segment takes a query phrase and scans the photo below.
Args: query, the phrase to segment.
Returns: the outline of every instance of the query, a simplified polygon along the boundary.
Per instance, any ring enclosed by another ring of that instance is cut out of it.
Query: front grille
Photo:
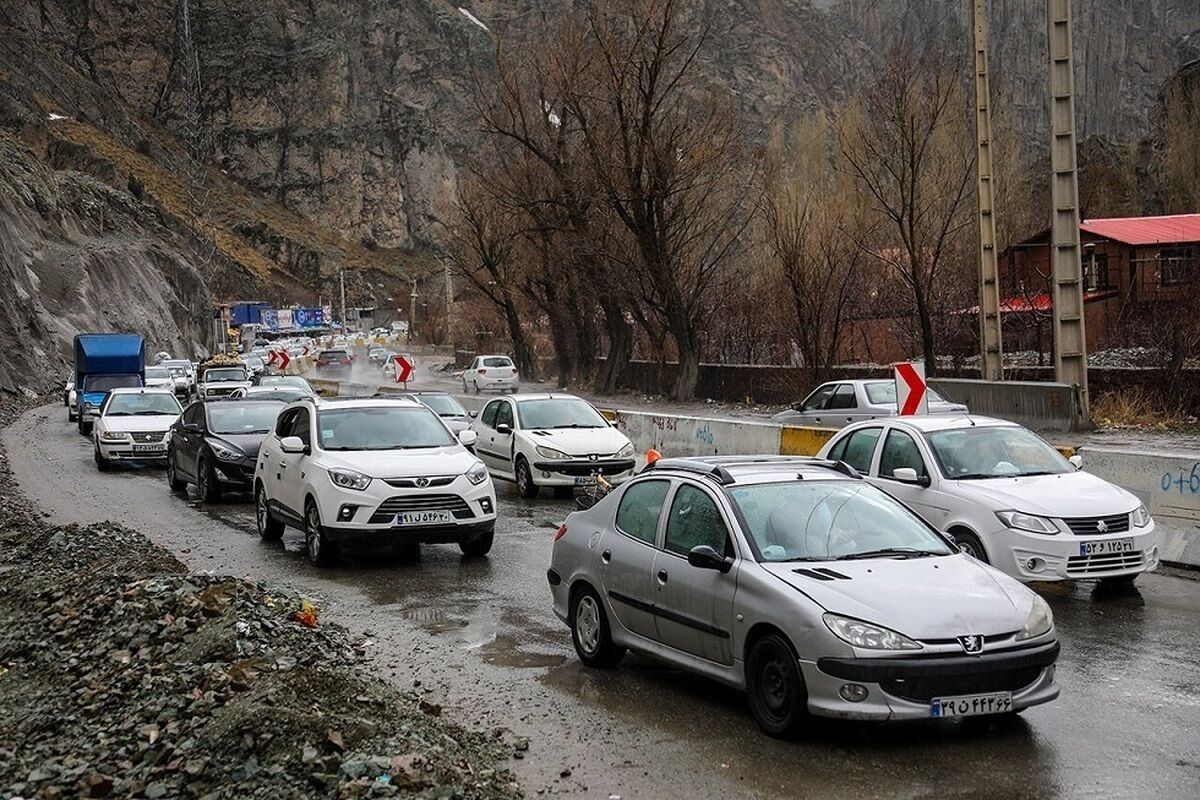
[[[205,391],[207,395],[225,395],[229,394],[239,387],[214,386],[212,387],[207,387]]]
[[[617,475],[632,469],[635,464],[633,460],[624,461],[602,460],[597,462],[587,461],[557,462],[539,462],[534,466],[541,470],[573,477],[587,477],[593,475]]]
[[[1143,565],[1143,553],[1139,551],[1128,551],[1119,553],[1101,554],[1086,556],[1073,556],[1068,558],[1067,567],[1067,574],[1071,576],[1083,576],[1136,568]]]
[[[131,432],[130,435],[134,443],[159,443],[164,439],[164,432]]]
[[[1040,665],[989,672],[931,677],[896,678],[884,680],[880,684],[884,691],[890,695],[914,702],[926,703],[937,697],[945,697],[1007,691],[1016,692],[1028,686],[1037,680],[1043,669]]]
[[[444,486],[453,482],[456,476],[440,476],[436,477],[429,477],[425,479],[429,482],[419,487],[417,483],[420,478],[403,478],[385,479],[386,483],[397,488],[415,488],[438,487]]]
[[[1077,535],[1097,535],[1127,532],[1129,528],[1129,513],[1096,517],[1070,518],[1063,519],[1073,533]]]
[[[370,519],[371,523],[382,523],[391,521],[398,513],[433,510],[448,510],[458,520],[474,518],[474,514],[462,497],[452,494],[433,494],[429,495],[397,496],[384,501],[376,510]]]

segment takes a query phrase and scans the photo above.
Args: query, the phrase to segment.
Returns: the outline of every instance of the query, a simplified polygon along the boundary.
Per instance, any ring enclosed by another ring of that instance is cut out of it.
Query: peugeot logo
[[[965,653],[972,654],[981,652],[983,645],[983,637],[980,635],[968,635],[957,638]]]
[[[1097,521],[1096,526],[1097,531],[1101,533],[1107,532],[1109,527],[1105,520],[1101,519]]]
[[[598,455],[596,454],[589,454],[588,457],[589,461],[590,461],[594,462],[598,460]]]
[[[414,480],[415,487],[419,488],[423,488],[428,487],[430,483],[430,479],[426,477],[419,477]]]

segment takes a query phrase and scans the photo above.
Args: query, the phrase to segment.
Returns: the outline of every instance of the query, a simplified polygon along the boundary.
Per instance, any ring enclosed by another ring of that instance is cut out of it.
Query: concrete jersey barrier
[[[947,400],[966,404],[972,413],[1005,419],[1039,431],[1077,431],[1087,429],[1091,423],[1083,417],[1078,386],[1060,383],[1021,381],[988,381],[969,379],[931,378],[928,383]]]
[[[1145,503],[1155,521],[1159,533],[1161,558],[1165,561],[1200,568],[1200,452],[1156,453],[1125,449],[1086,446],[1079,449],[1085,470],[1103,479],[1127,489]]]
[[[693,456],[770,453],[780,453],[781,428],[778,424],[651,413],[618,409],[615,414],[616,427],[627,435],[640,452],[652,447],[669,456]]]

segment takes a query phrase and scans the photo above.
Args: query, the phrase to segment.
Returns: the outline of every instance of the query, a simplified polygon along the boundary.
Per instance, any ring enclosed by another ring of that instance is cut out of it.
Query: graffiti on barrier
[[[1161,480],[1161,489],[1166,492],[1175,491],[1181,494],[1200,494],[1200,462],[1191,464],[1190,469],[1183,468],[1176,475],[1169,472],[1164,473]]]
[[[710,446],[713,445],[714,440],[714,436],[707,421],[702,425],[697,427],[695,431],[695,438],[705,443]]]

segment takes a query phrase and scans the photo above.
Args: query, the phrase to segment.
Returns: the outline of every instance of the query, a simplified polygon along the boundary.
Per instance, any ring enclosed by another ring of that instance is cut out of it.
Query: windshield
[[[433,412],[423,407],[389,407],[385,406],[324,410],[318,412],[318,429],[321,447],[326,450],[383,450],[428,448],[449,446],[456,441]]]
[[[897,393],[894,381],[881,381],[864,384],[870,403],[876,405],[889,405],[897,403]],[[930,402],[944,402],[943,398],[931,388],[927,388],[927,397]]]
[[[173,395],[157,392],[151,393],[128,393],[110,394],[103,416],[167,415],[176,416],[181,413],[181,406]]]
[[[161,367],[147,367],[145,370],[145,379],[150,380],[150,379],[161,380],[170,379],[171,374],[169,369]]]
[[[488,367],[512,367],[513,365],[511,359],[504,357],[489,357],[483,359],[483,366]]]
[[[244,396],[256,400],[266,400],[289,403],[310,395],[309,393],[295,387],[281,386],[271,386],[267,387],[252,387]]]
[[[734,487],[727,492],[741,514],[765,562],[796,561],[821,561],[891,555],[900,556],[947,555],[952,552],[946,543],[913,514],[879,489],[860,481],[785,482]]]
[[[240,368],[214,368],[206,371],[205,378],[205,382],[228,381],[246,381],[246,373],[244,369]]]
[[[1027,429],[1017,426],[966,427],[929,433],[926,437],[945,477],[954,480],[966,480],[1066,473],[1074,470],[1071,464],[1051,446]]]
[[[187,370],[182,367],[170,367],[168,371],[172,377],[187,377]]]
[[[312,389],[307,380],[302,377],[296,376],[287,376],[274,375],[270,376],[262,376],[259,381],[260,386],[294,387],[305,391],[311,393]]]
[[[318,355],[319,360],[328,361],[339,361],[347,359],[349,356],[347,352],[343,350],[327,350],[322,352]]]
[[[609,426],[607,422],[589,403],[577,398],[549,398],[545,399],[520,401],[517,406],[521,427],[527,429],[584,428],[601,428]]]
[[[418,395],[417,399],[431,409],[440,416],[466,416],[466,411],[462,405],[453,397],[449,395],[430,394],[432,395]]]
[[[101,375],[97,376],[85,376],[84,393],[107,392],[115,388],[134,388],[142,386],[142,379],[137,375]]]
[[[280,405],[272,403],[228,403],[223,401],[219,403],[207,404],[209,432],[216,434],[248,434],[267,433],[274,426],[280,410]]]

